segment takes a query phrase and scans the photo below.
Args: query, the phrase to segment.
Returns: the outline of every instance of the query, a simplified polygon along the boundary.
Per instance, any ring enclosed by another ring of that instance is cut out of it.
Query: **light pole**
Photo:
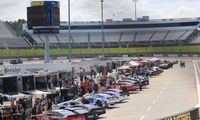
[[[103,4],[104,0],[101,0],[101,22],[102,36],[102,58],[104,58],[105,57],[104,52],[104,45],[105,41],[104,34],[104,25],[103,18],[104,20],[103,13]]]
[[[133,1],[135,8],[135,21],[137,21],[137,2],[140,2],[137,0],[133,0]]]
[[[69,43],[68,54],[69,62],[71,62],[71,51],[72,53],[71,46],[71,25],[70,21],[71,23],[70,18],[70,0],[68,0],[68,37]]]

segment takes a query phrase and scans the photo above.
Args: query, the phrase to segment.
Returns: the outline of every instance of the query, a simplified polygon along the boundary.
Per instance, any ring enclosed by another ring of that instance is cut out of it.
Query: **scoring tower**
[[[60,21],[60,2],[58,1],[35,1],[31,2],[31,7],[27,7],[27,25],[29,30],[33,30],[33,33],[36,34],[45,36],[46,39],[44,40],[45,48],[45,55],[44,60],[45,58],[45,63],[48,63],[49,61],[49,36],[53,34],[59,33]]]

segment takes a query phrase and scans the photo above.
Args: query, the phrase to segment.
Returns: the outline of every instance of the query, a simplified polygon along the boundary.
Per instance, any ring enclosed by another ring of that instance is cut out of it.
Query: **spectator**
[[[83,75],[84,74],[80,73],[80,78],[81,84],[83,81]]]
[[[97,73],[94,71],[94,78],[96,78]]]
[[[90,74],[91,80],[93,76],[93,72],[91,70]]]
[[[37,115],[42,113],[42,108],[41,104],[37,104],[36,107],[36,113]]]

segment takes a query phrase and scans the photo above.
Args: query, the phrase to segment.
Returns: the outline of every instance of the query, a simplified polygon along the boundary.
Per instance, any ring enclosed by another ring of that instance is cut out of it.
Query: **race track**
[[[153,120],[161,118],[168,116],[188,110],[194,107],[197,103],[197,93],[196,88],[194,66],[192,62],[192,61],[188,60],[186,63],[186,67],[181,69],[179,65],[175,65],[174,68],[167,70],[159,76],[151,77],[150,80],[150,85],[142,91],[130,95],[129,100],[122,104],[117,104],[114,109],[109,109],[105,115],[101,116],[101,120]]]

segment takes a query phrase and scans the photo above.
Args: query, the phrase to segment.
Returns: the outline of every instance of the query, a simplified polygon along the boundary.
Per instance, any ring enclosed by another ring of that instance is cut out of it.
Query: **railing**
[[[200,70],[199,66],[200,64],[198,65],[199,64],[195,61],[192,63],[194,63],[195,73],[196,80],[196,84],[198,96],[198,103],[197,107],[200,107]]]

